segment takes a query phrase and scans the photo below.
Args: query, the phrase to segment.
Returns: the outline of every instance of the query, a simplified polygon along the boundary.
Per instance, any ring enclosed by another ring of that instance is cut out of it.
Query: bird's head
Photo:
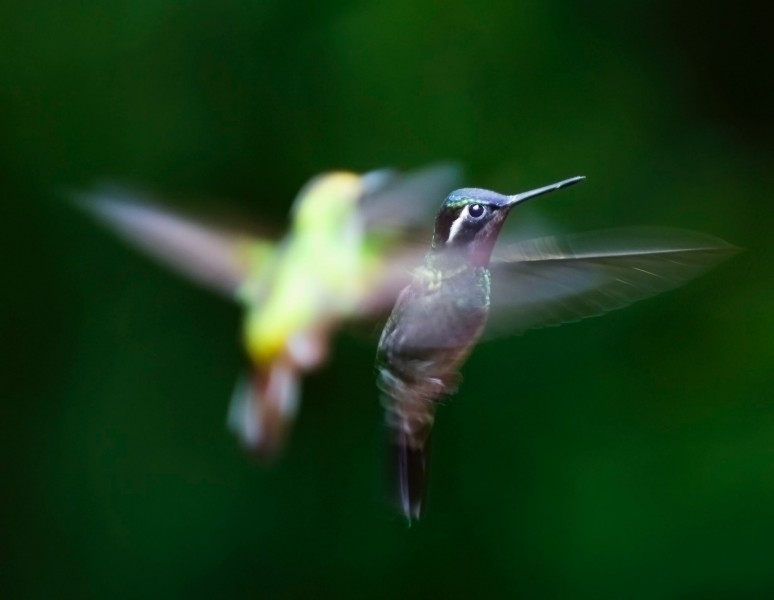
[[[450,193],[441,206],[436,218],[432,244],[432,249],[437,252],[448,253],[456,258],[467,259],[473,266],[488,266],[492,250],[507,215],[514,206],[529,199],[572,185],[584,179],[580,176],[526,192],[510,196],[483,189],[473,188],[458,189]]]

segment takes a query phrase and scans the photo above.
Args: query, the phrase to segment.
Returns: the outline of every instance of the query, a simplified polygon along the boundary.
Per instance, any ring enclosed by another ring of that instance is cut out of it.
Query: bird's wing
[[[386,169],[367,173],[362,176],[363,194],[358,208],[365,227],[368,241],[374,245],[372,249],[378,256],[379,276],[365,295],[357,309],[357,317],[366,319],[380,316],[390,310],[400,292],[410,281],[412,270],[421,264],[425,254],[427,241],[432,231],[435,215],[444,198],[461,182],[462,170],[460,166],[452,163],[441,163],[403,174]]]
[[[506,246],[495,253],[492,263],[492,302],[489,327],[486,336],[521,333],[532,328],[556,325],[602,314],[676,287],[699,275],[736,252],[738,248],[712,236],[681,230],[649,228],[608,230],[562,237],[544,237]]]
[[[242,284],[266,262],[272,253],[273,243],[262,239],[204,225],[190,218],[157,206],[141,194],[118,188],[105,188],[74,194],[76,202],[121,237],[161,262],[198,283],[234,298]]]
[[[430,231],[438,208],[448,193],[458,186],[462,176],[461,166],[451,163],[441,163],[404,174],[400,174],[387,170],[376,171],[363,175],[363,197],[360,204],[360,213],[367,231],[380,233],[420,228]]]
[[[379,270],[379,275],[367,289],[356,309],[355,318],[365,320],[380,319],[387,316],[394,305],[401,291],[410,283],[413,271],[422,264],[427,249],[423,246],[406,243],[383,257],[383,263]]]

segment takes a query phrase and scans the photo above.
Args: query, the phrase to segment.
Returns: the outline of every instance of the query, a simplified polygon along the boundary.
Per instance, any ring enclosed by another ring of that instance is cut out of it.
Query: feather
[[[127,241],[143,250],[160,262],[183,274],[198,283],[232,297],[236,297],[236,293],[250,273],[252,257],[257,255],[256,249],[259,245],[262,250],[269,250],[271,243],[244,235],[203,225],[187,217],[155,205],[139,194],[115,188],[101,188],[92,192],[75,194],[77,203]]]
[[[554,325],[599,315],[682,285],[737,252],[738,248],[712,236],[675,229],[641,228],[602,231],[563,237],[545,237],[509,245],[495,252],[492,263],[492,299],[489,328],[486,335],[518,334],[532,328]]]
[[[423,228],[429,231],[441,200],[458,185],[462,175],[462,169],[458,165],[450,163],[442,163],[402,175],[387,176],[388,171],[377,171],[364,175],[366,185],[360,209],[364,224],[367,230],[381,232],[394,229],[404,231],[409,227]]]

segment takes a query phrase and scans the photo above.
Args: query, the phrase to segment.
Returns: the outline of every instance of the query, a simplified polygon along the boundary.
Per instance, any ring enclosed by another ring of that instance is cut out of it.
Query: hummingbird
[[[194,281],[220,293],[240,305],[244,314],[242,339],[251,368],[249,374],[239,379],[229,405],[227,424],[247,450],[260,460],[271,461],[281,452],[299,407],[302,376],[324,364],[332,335],[347,321],[371,320],[386,313],[421,256],[411,244],[415,231],[425,229],[435,205],[426,201],[452,190],[459,176],[458,166],[443,164],[404,174],[385,169],[362,174],[335,172],[315,176],[299,193],[292,207],[290,231],[278,241],[204,223],[161,207],[142,194],[120,189],[101,189],[76,195],[78,203],[131,244]]]
[[[380,337],[376,356],[377,380],[391,447],[393,500],[409,522],[422,516],[428,474],[430,437],[438,404],[456,392],[461,380],[459,371],[482,335],[517,334],[531,328],[557,324],[601,314],[682,284],[733,253],[737,248],[712,236],[673,229],[622,229],[564,237],[551,236],[509,244],[500,251],[494,247],[508,214],[516,206],[528,200],[582,182],[583,175],[512,196],[473,187],[450,192],[437,213],[431,243],[423,264],[415,268],[410,282],[399,295]]]

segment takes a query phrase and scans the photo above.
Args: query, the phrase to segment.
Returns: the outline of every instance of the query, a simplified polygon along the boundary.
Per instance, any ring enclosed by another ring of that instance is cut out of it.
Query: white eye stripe
[[[455,237],[459,232],[468,217],[468,206],[466,205],[460,213],[458,217],[454,220],[450,228],[447,243],[452,242]]]

